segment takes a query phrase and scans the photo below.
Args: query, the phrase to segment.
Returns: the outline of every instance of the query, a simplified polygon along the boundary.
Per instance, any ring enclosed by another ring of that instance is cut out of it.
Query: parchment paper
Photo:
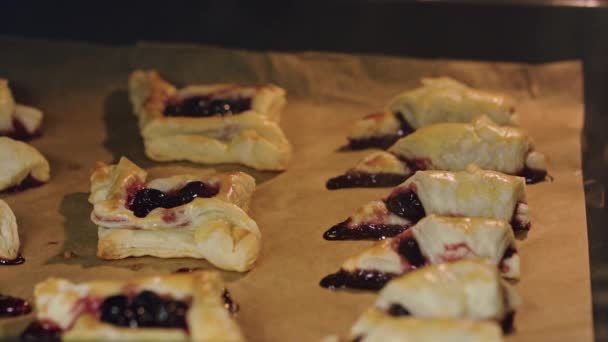
[[[127,75],[135,68],[157,68],[165,78],[178,84],[237,81],[275,83],[287,89],[290,97],[281,123],[295,150],[288,171],[280,174],[258,172],[236,165],[215,166],[217,170],[244,170],[253,174],[259,182],[250,214],[258,223],[263,235],[263,249],[255,268],[247,274],[223,272],[235,299],[242,305],[237,319],[250,341],[316,341],[327,334],[347,334],[349,327],[376,297],[373,293],[330,291],[317,286],[322,277],[337,270],[346,258],[367,248],[372,242],[323,241],[322,233],[330,226],[348,217],[356,208],[370,200],[386,196],[390,189],[356,189],[327,191],[323,183],[352,165],[370,151],[337,152],[344,145],[348,125],[363,115],[380,110],[395,93],[417,86],[421,77],[447,75],[479,88],[505,92],[515,97],[522,124],[535,140],[537,149],[547,154],[553,181],[527,187],[533,225],[527,239],[518,244],[522,259],[522,280],[516,285],[524,301],[515,319],[516,331],[507,341],[591,341],[592,327],[586,221],[581,173],[580,134],[583,120],[581,66],[577,61],[534,66],[515,64],[413,59],[379,56],[361,56],[311,52],[294,54],[260,53],[180,45],[141,44],[136,47],[111,47],[0,38],[0,75],[10,79],[18,101],[45,110],[44,136],[32,142],[51,161],[52,181],[42,187],[17,194],[0,195],[11,205],[18,219],[25,265],[0,268],[0,292],[31,299],[34,284],[50,276],[65,277],[77,281],[99,278],[125,279],[130,276],[173,271],[181,267],[213,268],[201,260],[138,258],[109,262],[96,259],[96,227],[88,220],[91,208],[87,201],[90,171],[96,161],[112,162],[125,155],[143,167],[152,168],[152,177],[204,166],[185,163],[162,164],[147,160],[126,92]],[[0,320],[0,336],[15,336],[32,318]]]

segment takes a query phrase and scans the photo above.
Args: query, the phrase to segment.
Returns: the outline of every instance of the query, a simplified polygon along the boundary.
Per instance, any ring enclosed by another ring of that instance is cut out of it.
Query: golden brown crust
[[[0,199],[0,259],[12,260],[18,257],[18,254],[20,243],[17,224],[15,216],[11,209],[6,202]]]
[[[50,178],[50,167],[48,162],[40,152],[30,145],[7,137],[0,137],[0,159],[2,162],[0,169],[0,191],[20,184],[29,176],[41,183],[46,183]]]
[[[37,285],[34,292],[37,311],[37,319],[51,321],[66,331],[61,338],[67,340],[102,339],[126,339],[163,341],[167,340],[222,341],[242,341],[243,337],[237,325],[231,318],[223,303],[222,297],[224,286],[220,276],[214,272],[194,272],[190,273],[143,277],[127,281],[97,281],[75,284],[63,279],[51,278]],[[74,309],[78,302],[88,299],[102,300],[110,296],[128,293],[136,293],[147,290],[163,295],[168,295],[177,300],[191,300],[191,305],[186,317],[190,335],[179,329],[153,328],[124,328],[99,321],[95,314],[81,313]]]
[[[291,147],[278,124],[281,112],[286,102],[284,90],[274,85],[248,86],[229,84],[222,84],[198,86],[191,86],[178,90],[160,77],[155,71],[134,71],[130,78],[130,95],[134,110],[139,119],[147,156],[152,159],[161,161],[186,160],[202,163],[241,163],[261,170],[284,170],[291,155]],[[252,109],[237,115],[217,117],[167,117],[163,113],[168,97],[183,98],[195,95],[204,95],[219,92],[252,97]]]
[[[179,257],[204,258],[220,268],[242,272],[250,269],[257,258],[261,247],[261,235],[256,223],[246,214],[255,186],[255,180],[250,176],[241,172],[234,172],[219,174],[181,175],[153,180],[146,183],[147,173],[123,157],[117,165],[99,164],[91,177],[91,193],[89,200],[94,206],[91,216],[92,221],[98,225],[98,256],[105,259],[118,259],[134,256],[150,255],[164,258]],[[196,198],[190,202],[173,208],[156,208],[143,217],[137,217],[127,206],[130,191],[135,185],[138,189],[145,187],[157,189],[166,192],[179,188],[191,181],[199,181],[219,187],[219,193],[211,198]]]

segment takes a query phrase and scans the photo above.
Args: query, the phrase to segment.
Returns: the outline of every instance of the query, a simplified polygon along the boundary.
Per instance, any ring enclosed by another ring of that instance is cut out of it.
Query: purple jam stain
[[[526,181],[526,184],[533,184],[538,183],[544,181],[548,178],[548,174],[546,170],[541,170],[531,169],[527,167],[526,167],[520,172],[519,176],[524,177]]]
[[[138,217],[145,217],[153,210],[160,207],[168,209],[176,207],[190,202],[199,197],[207,198],[215,196],[219,191],[219,186],[206,184],[199,181],[188,182],[183,188],[168,194],[156,189],[146,188],[137,191],[129,201],[128,208],[133,211],[134,215]]]
[[[14,259],[4,259],[0,258],[0,266],[10,266],[23,264],[25,262],[25,258],[24,258],[20,255],[19,255]]]
[[[323,278],[320,282],[320,286],[326,288],[331,289],[346,288],[377,291],[383,288],[390,280],[396,276],[393,274],[375,271],[360,270],[353,272],[349,272],[341,270]]]
[[[36,131],[32,133],[28,131],[23,123],[17,118],[13,118],[12,123],[13,129],[5,134],[4,135],[17,140],[28,141],[32,139],[41,135],[41,131]]]
[[[503,319],[500,323],[504,334],[508,334],[513,332],[514,330],[514,318],[515,312],[509,312]]]
[[[387,237],[391,237],[399,234],[409,228],[409,225],[366,224],[362,224],[354,227],[349,227],[349,223],[352,219],[347,219],[347,220],[333,226],[322,235],[325,240],[381,240]]]
[[[19,192],[32,188],[38,187],[44,184],[45,183],[38,180],[30,175],[28,175],[22,182],[17,185],[14,186],[1,191],[0,192],[10,193],[14,193]]]
[[[236,313],[238,313],[240,309],[240,305],[233,300],[230,293],[226,288],[222,294],[222,298],[224,302],[224,307],[229,311],[231,315],[236,315]]]
[[[502,260],[504,260],[510,258],[516,253],[516,249],[512,247],[508,247],[505,251],[504,256],[503,254]]]
[[[46,322],[34,321],[24,330],[20,336],[20,341],[27,341],[60,342],[61,340],[62,329],[55,324],[50,322]]]
[[[397,251],[400,255],[407,259],[408,263],[414,268],[419,268],[423,266],[427,263],[426,259],[423,255],[416,240],[413,238],[409,238],[400,241],[398,246]]]
[[[182,117],[199,117],[222,116],[238,114],[251,109],[252,101],[250,97],[236,97],[220,99],[209,96],[196,96],[177,101],[171,99],[163,112],[165,116]]]
[[[412,314],[405,308],[402,305],[398,304],[392,304],[387,311],[388,314],[395,317],[408,316]]]
[[[204,269],[199,267],[196,267],[192,268],[180,268],[173,272],[176,273],[190,273],[203,270]]]
[[[407,219],[413,223],[417,222],[421,219],[426,216],[425,210],[417,195],[414,191],[401,191],[396,193],[392,193],[385,201],[387,209],[394,214]]]
[[[179,328],[187,330],[186,314],[190,305],[182,301],[162,298],[151,291],[142,291],[133,298],[123,295],[112,296],[105,299],[102,303],[100,309],[100,321],[119,326],[134,328],[141,327],[150,327]]]
[[[514,219],[511,221],[511,225],[513,230],[516,235],[520,234],[524,234],[528,232],[530,228],[530,223],[525,224],[519,220]]]
[[[327,181],[326,186],[327,189],[332,190],[345,188],[368,187],[389,187],[396,186],[404,182],[409,177],[406,175],[388,173],[371,173],[354,171],[350,171],[342,175],[332,178]]]
[[[415,131],[407,121],[406,122],[401,113],[392,113],[395,117],[400,123],[400,128],[395,134],[391,134],[368,137],[369,138],[351,139],[350,138],[348,148],[351,150],[359,150],[371,148],[377,148],[385,150],[392,146],[396,141],[405,136],[410,134]]]
[[[29,314],[32,309],[29,303],[22,299],[10,296],[4,295],[0,295],[0,318],[10,317],[14,317]]]

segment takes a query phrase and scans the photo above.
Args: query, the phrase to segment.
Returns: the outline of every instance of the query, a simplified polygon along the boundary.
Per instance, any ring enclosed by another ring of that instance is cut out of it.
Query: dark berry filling
[[[31,313],[31,308],[30,304],[26,301],[22,299],[10,296],[0,295],[0,317],[12,317],[24,315]]]
[[[416,240],[412,238],[400,240],[397,250],[400,255],[407,259],[408,263],[414,268],[418,268],[424,266],[426,263],[426,259],[423,255]]]
[[[389,211],[399,216],[407,219],[414,223],[426,216],[425,210],[417,195],[414,191],[400,191],[392,194],[385,200],[386,206]]]
[[[13,139],[27,141],[32,139],[41,135],[40,131],[30,132],[28,131],[23,123],[18,119],[13,116],[12,123],[13,128],[10,131],[4,132],[0,135],[4,135],[9,137]]]
[[[170,209],[188,203],[199,197],[209,198],[215,196],[219,191],[218,185],[211,185],[198,181],[188,182],[183,188],[168,194],[156,189],[148,188],[144,188],[136,192],[129,201],[128,208],[133,211],[135,216],[140,217],[145,217],[153,210],[160,207]]]
[[[118,295],[106,298],[101,305],[100,321],[115,325],[134,328],[141,327],[150,327],[179,328],[187,330],[186,315],[189,308],[189,304],[185,302],[176,300],[163,298],[150,291],[143,291],[133,298],[123,295]]]
[[[401,316],[408,316],[412,314],[405,308],[402,305],[398,304],[392,304],[387,311],[389,315],[398,317]]]
[[[546,170],[541,170],[531,169],[527,167],[526,166],[520,174],[520,176],[524,177],[526,181],[526,184],[534,184],[540,182],[541,182],[547,179],[548,174]]]
[[[396,276],[393,274],[375,271],[360,270],[353,272],[348,272],[341,269],[339,272],[331,274],[323,278],[320,282],[320,286],[331,289],[344,288],[349,288],[365,290],[372,290],[374,291],[382,289],[390,280]]]
[[[350,139],[348,147],[352,150],[358,150],[370,148],[379,148],[385,150],[392,146],[394,143],[402,137],[408,135],[415,130],[404,119],[400,113],[392,113],[395,117],[400,123],[400,127],[398,131],[393,134],[382,135],[369,137],[365,138],[355,139]]]
[[[24,263],[25,261],[25,259],[20,255],[18,255],[17,258],[13,259],[4,259],[0,258],[0,266],[6,266],[19,265]]]
[[[230,292],[226,289],[225,289],[222,295],[222,298],[224,302],[224,307],[233,315],[235,315],[240,309],[240,308],[239,304],[234,301],[231,296]]]
[[[410,227],[409,225],[398,225],[376,224],[371,223],[358,225],[353,227],[350,226],[351,218],[345,221],[335,225],[325,232],[323,236],[325,240],[381,240],[387,237],[391,237],[397,235]]]
[[[327,189],[331,190],[344,188],[365,187],[387,187],[396,186],[405,181],[408,177],[408,175],[404,175],[388,173],[371,173],[354,171],[350,171],[345,174],[329,179],[326,184]]]
[[[60,342],[61,340],[62,329],[55,324],[51,322],[43,321],[34,321],[24,330],[20,336],[20,341],[32,341],[55,342]]]
[[[516,235],[523,234],[525,234],[530,228],[530,224],[528,223],[523,223],[522,221],[515,219],[511,220],[511,225],[513,230]]]
[[[219,115],[221,116],[237,114],[251,109],[252,102],[250,97],[215,98],[211,96],[196,96],[180,100],[170,100],[164,111],[164,116],[191,117],[207,117]]]
[[[503,319],[500,323],[503,331],[503,333],[507,334],[513,332],[514,328],[514,317],[515,313],[513,312],[509,312]]]
[[[30,188],[38,187],[44,184],[45,183],[38,180],[30,175],[28,175],[22,182],[17,185],[14,186],[6,189],[1,192],[13,193],[23,191]]]

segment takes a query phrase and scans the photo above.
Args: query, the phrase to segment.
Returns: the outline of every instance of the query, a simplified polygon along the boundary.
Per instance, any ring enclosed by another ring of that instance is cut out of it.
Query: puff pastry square
[[[39,135],[43,117],[43,113],[39,110],[35,108],[16,103],[9,86],[8,80],[0,78],[0,135],[7,136],[16,139],[23,140],[27,140]]]
[[[31,187],[35,187],[47,182],[50,178],[50,167],[48,162],[37,149],[25,143],[6,137],[0,137],[0,160],[3,164],[0,168],[0,191],[19,191]]]
[[[178,89],[161,78],[156,71],[138,71],[132,73],[129,80],[130,97],[135,113],[138,118],[147,156],[153,160],[162,161],[187,160],[199,163],[240,163],[261,170],[284,170],[291,155],[291,146],[278,124],[282,110],[286,103],[284,89],[273,85],[262,85],[250,86],[235,84],[196,85]]]
[[[493,170],[513,175],[520,175],[525,177],[529,184],[544,180],[547,175],[545,159],[541,153],[533,151],[530,140],[526,132],[519,128],[507,126],[499,126],[483,115],[470,123],[442,123],[423,127],[411,134],[398,140],[387,152],[376,152],[366,157],[357,165],[343,175],[330,179],[327,183],[327,189],[336,189],[350,187],[375,187],[394,186],[405,180],[417,170],[437,170],[460,171],[465,169],[467,165],[473,163],[484,169]]]
[[[480,321],[442,318],[434,319],[425,319],[410,317],[397,317],[375,310],[369,310],[362,315],[353,326],[348,339],[327,339],[322,342],[440,342],[503,342],[502,331],[498,324],[490,321]]]
[[[129,281],[101,280],[82,283],[73,283],[65,279],[51,278],[37,285],[34,290],[37,322],[31,325],[22,335],[31,338],[52,336],[67,341],[102,340],[180,341],[244,341],[243,335],[227,309],[224,284],[219,275],[213,272],[195,272],[137,278]]]
[[[378,239],[397,235],[410,227],[427,215],[478,217],[495,219],[509,222],[516,233],[523,237],[530,227],[529,210],[526,200],[524,178],[481,169],[471,164],[465,171],[454,172],[444,171],[419,171],[402,184],[394,189],[386,199],[373,201],[358,209],[353,216],[325,231],[324,238],[329,240]]]
[[[24,259],[19,254],[20,243],[16,218],[11,209],[5,201],[0,200],[0,265],[11,265],[23,263]]]
[[[353,149],[360,149],[373,147],[387,149],[400,138],[422,127],[438,123],[453,122],[469,122],[480,115],[486,115],[499,125],[513,125],[516,120],[512,100],[503,95],[474,89],[448,77],[422,79],[422,86],[416,89],[403,92],[392,99],[387,106],[386,111],[369,115],[356,122],[351,129],[348,136],[349,146]]]
[[[246,213],[255,187],[255,180],[250,176],[241,172],[215,174],[181,175],[147,181],[147,172],[123,157],[116,166],[99,163],[91,178],[91,193],[88,201],[94,205],[91,220],[98,225],[98,257],[105,259],[119,259],[128,257],[149,255],[164,258],[182,257],[203,258],[219,268],[243,272],[250,269],[258,256],[261,244],[261,235],[257,225]]]
[[[380,289],[392,278],[429,265],[457,261],[463,259],[486,259],[498,267],[502,276],[511,279],[518,279],[520,274],[520,260],[515,245],[515,238],[511,227],[507,222],[491,219],[480,218],[448,217],[429,215],[408,230],[394,237],[380,242],[356,256],[349,259],[343,264],[339,272],[327,276],[320,282],[321,286],[331,288],[354,288],[374,290]]]

